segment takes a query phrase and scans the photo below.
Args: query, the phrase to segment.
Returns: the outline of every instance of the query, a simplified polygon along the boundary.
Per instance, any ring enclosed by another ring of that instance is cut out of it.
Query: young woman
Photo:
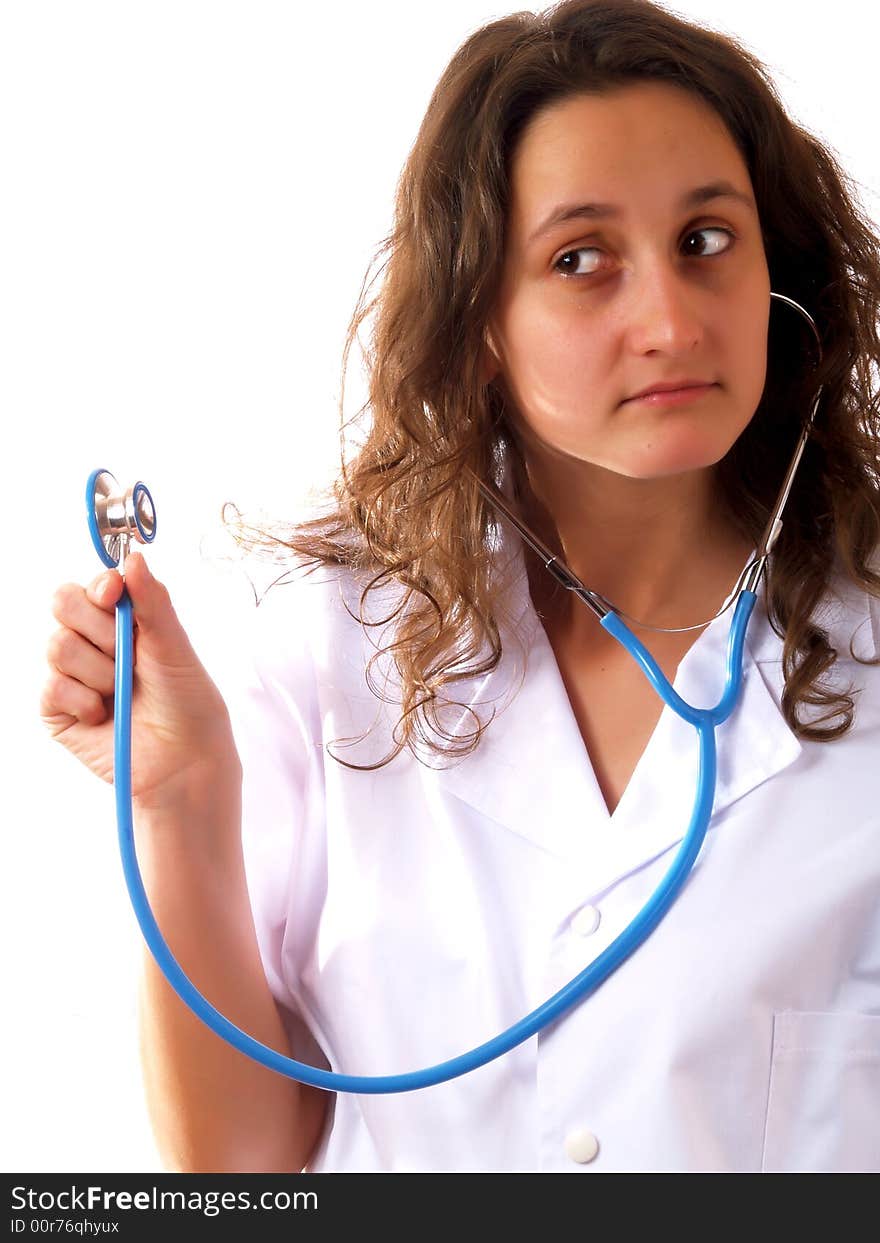
[[[738,43],[641,0],[571,0],[539,14],[519,12],[472,33],[442,73],[399,184],[383,289],[354,315],[348,340],[375,309],[366,436],[319,513],[292,529],[237,536],[290,558],[291,571],[259,608],[251,682],[221,694],[200,665],[161,586],[136,554],[124,566],[138,622],[132,770],[138,855],[156,918],[182,968],[220,1011],[259,1040],[304,1062],[353,1075],[389,1075],[436,1065],[489,1040],[555,994],[617,938],[660,884],[689,825],[699,768],[695,732],[661,701],[636,662],[556,578],[480,485],[492,485],[548,548],[625,619],[685,701],[709,708],[722,693],[733,593],[755,553],[819,389],[822,394],[746,634],[741,700],[718,732],[717,784],[706,842],[687,884],[655,932],[590,996],[534,1037],[472,1072],[416,1092],[336,1094],[279,1075],[245,1058],[200,1025],[147,958],[143,986],[143,1061],[157,1140],[170,1169],[211,1171],[720,1171],[880,1169],[880,830],[875,759],[880,738],[877,416],[879,242],[828,150],[787,116],[766,72]],[[114,571],[87,587],[60,588],[42,714],[53,734],[108,781],[112,776],[113,612],[122,581]]]

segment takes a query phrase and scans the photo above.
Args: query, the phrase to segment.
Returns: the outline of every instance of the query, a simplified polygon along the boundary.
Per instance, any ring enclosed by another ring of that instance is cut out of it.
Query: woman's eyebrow
[[[560,224],[576,219],[618,218],[624,213],[619,205],[593,202],[589,203],[565,204],[556,207],[527,239],[529,245],[551,231]],[[691,189],[682,196],[679,202],[680,209],[691,208],[719,198],[729,198],[742,202],[757,213],[756,205],[752,196],[738,189],[730,181],[720,180]]]

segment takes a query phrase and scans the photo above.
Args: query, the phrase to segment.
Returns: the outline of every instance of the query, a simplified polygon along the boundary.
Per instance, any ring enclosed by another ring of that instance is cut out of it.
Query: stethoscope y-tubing
[[[738,601],[728,637],[725,691],[715,709],[696,709],[677,694],[648,651],[613,612],[599,622],[633,655],[661,697],[698,732],[700,755],[699,779],[689,829],[667,873],[635,919],[589,966],[543,1004],[501,1034],[466,1053],[430,1067],[396,1075],[362,1076],[326,1071],[292,1059],[259,1042],[226,1018],[197,990],[176,961],[161,934],[149,904],[136,858],[131,797],[131,721],[133,630],[132,603],[124,588],[116,609],[116,655],[114,733],[115,791],[120,850],[126,885],[141,931],[160,969],[183,1002],[220,1037],[257,1062],[299,1082],[334,1091],[371,1094],[403,1092],[428,1087],[462,1075],[500,1057],[559,1018],[599,987],[642,943],[665,916],[692,869],[711,818],[716,781],[715,728],[726,720],[737,702],[742,682],[742,656],[747,626],[756,601],[755,593],[744,589]]]

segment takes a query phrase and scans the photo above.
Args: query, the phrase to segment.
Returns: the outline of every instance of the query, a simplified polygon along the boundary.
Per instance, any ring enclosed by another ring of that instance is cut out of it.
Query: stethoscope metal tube
[[[554,576],[589,606],[605,628],[629,651],[663,700],[698,732],[700,757],[699,778],[689,827],[668,871],[637,916],[591,964],[535,1010],[496,1037],[463,1054],[433,1066],[396,1075],[365,1076],[326,1071],[285,1056],[258,1041],[227,1019],[199,993],[175,960],[163,938],[149,905],[135,854],[131,788],[131,717],[133,642],[132,604],[125,589],[117,605],[114,734],[115,791],[120,850],[127,889],[142,932],[159,968],[186,1005],[220,1037],[257,1062],[295,1080],[328,1090],[368,1094],[404,1092],[431,1086],[465,1074],[501,1056],[557,1020],[594,991],[655,929],[676,898],[696,861],[711,818],[716,785],[717,765],[715,729],[734,711],[742,685],[742,656],[747,626],[756,602],[755,588],[781,525],[781,516],[818,403],[818,398],[800,440],[753,567],[752,581],[741,589],[728,637],[724,691],[715,709],[700,709],[681,699],[649,652],[605,601],[587,588],[523,525],[497,491],[484,488],[485,496],[514,523]],[[97,553],[106,566],[122,565],[130,541],[153,542],[157,519],[151,496],[142,483],[122,495],[114,478],[100,469],[90,475],[86,491],[89,527]],[[807,317],[815,332],[813,321],[797,303],[791,303]]]

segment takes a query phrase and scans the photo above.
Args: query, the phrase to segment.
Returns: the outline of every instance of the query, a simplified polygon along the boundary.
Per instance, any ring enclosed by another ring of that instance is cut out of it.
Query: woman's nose
[[[699,342],[703,332],[701,313],[701,294],[694,284],[693,277],[665,262],[656,262],[629,283],[630,305],[627,312],[627,322],[633,346],[640,350],[660,349],[670,352],[685,352]]]

